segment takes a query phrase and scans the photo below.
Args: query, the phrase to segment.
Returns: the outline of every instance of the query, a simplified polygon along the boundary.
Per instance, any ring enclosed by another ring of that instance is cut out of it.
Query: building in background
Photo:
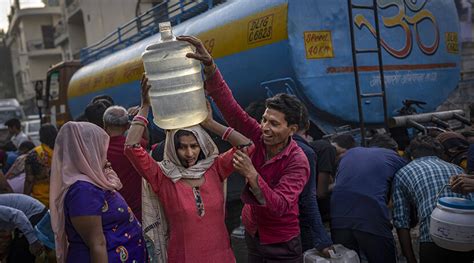
[[[19,0],[15,0],[9,15],[9,26],[6,39],[6,45],[10,49],[11,57],[12,73],[14,80],[16,98],[23,106],[28,115],[35,112],[35,86],[44,81],[49,67],[61,61],[61,50],[54,45],[54,25],[61,19],[61,11],[59,6],[46,5],[40,8],[21,8]]]
[[[59,4],[62,11],[62,17],[55,26],[55,30],[54,41],[55,45],[61,48],[63,60],[80,59],[80,50],[86,46],[90,46],[100,41],[109,34],[114,31],[120,26],[132,20],[144,10],[149,10],[152,6],[162,2],[163,0],[89,0],[59,0]]]
[[[9,98],[15,98],[16,96],[14,83],[11,63],[0,63],[0,99]],[[0,61],[4,62],[8,62],[11,60],[10,49],[6,46],[5,39],[6,36],[2,29],[0,31]]]

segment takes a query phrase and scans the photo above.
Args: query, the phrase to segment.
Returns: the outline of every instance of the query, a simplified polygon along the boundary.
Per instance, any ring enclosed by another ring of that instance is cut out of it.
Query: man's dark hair
[[[356,147],[356,143],[352,135],[348,134],[340,134],[342,135],[338,135],[331,140],[332,142],[337,144],[338,146],[347,150]]]
[[[19,146],[18,149],[21,153],[25,153],[31,150],[36,147],[35,146],[34,143],[30,141],[26,141],[22,142]]]
[[[54,125],[47,123],[42,125],[39,131],[40,141],[40,142],[45,144],[51,148],[52,150],[54,147],[54,146],[58,131],[56,127]]]
[[[103,128],[103,116],[107,108],[107,107],[104,103],[100,102],[96,102],[96,103],[89,104],[86,108],[84,114],[88,122],[90,122],[97,125],[102,128]]]
[[[21,128],[21,124],[20,120],[16,118],[13,118],[6,121],[4,125],[8,127],[13,127],[18,129],[19,131]]]
[[[394,139],[392,138],[387,134],[375,134],[372,138],[372,139],[368,141],[368,147],[375,147],[384,148],[392,150],[397,151],[398,147],[398,145]]]
[[[95,97],[94,97],[91,102],[92,103],[102,102],[103,103],[107,106],[107,108],[111,106],[115,105],[114,101],[112,97],[107,95],[99,95]]]
[[[428,135],[419,135],[412,139],[409,145],[406,150],[407,156],[414,159],[427,156],[436,156],[441,158],[443,154],[444,149],[441,143],[437,139],[432,137]]]
[[[303,120],[303,116],[305,108],[304,104],[299,100],[296,96],[283,93],[280,93],[266,100],[266,108],[272,109],[280,112],[284,114],[288,126],[295,124],[297,125],[301,125],[301,121]]]

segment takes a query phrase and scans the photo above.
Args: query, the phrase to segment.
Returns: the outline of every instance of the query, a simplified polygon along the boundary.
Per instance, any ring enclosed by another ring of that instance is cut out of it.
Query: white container
[[[303,254],[304,259],[304,263],[360,263],[359,257],[355,251],[347,248],[339,244],[335,244],[337,245],[333,245],[334,250],[330,250],[330,254],[331,258],[326,258],[319,256],[317,250],[314,248],[307,251]]]
[[[430,235],[435,244],[443,248],[455,251],[460,251],[464,252],[474,250],[474,201],[461,198],[451,197],[443,197],[438,200],[436,208],[433,211],[431,215],[430,226]]]
[[[173,35],[170,22],[159,24],[161,39],[159,43],[150,45],[146,47],[145,51],[142,55],[145,71],[151,86],[150,95],[154,118],[154,122],[160,127],[164,129],[174,129],[192,126],[200,123],[206,118],[208,113],[201,72],[201,65],[198,60],[187,58],[185,54],[194,52],[192,45],[183,41],[177,41]]]

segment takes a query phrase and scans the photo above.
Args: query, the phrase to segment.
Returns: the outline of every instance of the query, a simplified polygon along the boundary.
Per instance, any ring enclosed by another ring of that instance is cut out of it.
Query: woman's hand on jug
[[[151,85],[148,84],[148,77],[147,79],[145,72],[142,76],[141,83],[141,106],[150,106],[151,104],[149,92]]]
[[[204,127],[206,127],[211,123],[214,121],[212,112],[212,108],[210,103],[207,99],[206,102],[207,106],[208,114],[206,118],[202,123]]]

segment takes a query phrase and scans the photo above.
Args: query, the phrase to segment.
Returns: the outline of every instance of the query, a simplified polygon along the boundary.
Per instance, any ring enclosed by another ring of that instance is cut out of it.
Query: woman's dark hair
[[[407,156],[414,159],[427,156],[436,156],[441,158],[443,154],[444,150],[443,146],[437,139],[432,137],[428,135],[420,135],[414,138],[413,138],[406,150]]]
[[[95,97],[94,97],[91,102],[93,103],[100,102],[104,103],[107,107],[109,107],[115,105],[115,103],[112,97],[107,95],[99,95]]]
[[[103,123],[103,116],[107,108],[107,106],[103,103],[99,101],[96,102],[88,105],[85,110],[84,114],[88,122],[95,124],[100,127],[103,128],[104,124]]]
[[[26,142],[22,142],[18,148],[18,149],[21,153],[25,153],[31,150],[35,147],[34,143],[30,141],[24,141]]]
[[[180,138],[183,136],[192,136],[197,140],[196,136],[191,132],[186,130],[179,130],[175,133],[174,138],[174,145],[176,153],[178,149],[181,145],[180,144]],[[197,162],[206,158],[202,149],[201,149],[199,155],[197,161]],[[200,145],[200,149],[201,147]]]
[[[49,123],[47,123],[42,125],[39,131],[40,141],[40,142],[45,144],[51,148],[52,150],[54,147],[55,141],[58,133],[57,128],[53,125]]]
[[[307,118],[307,111],[304,105],[296,96],[283,93],[280,93],[266,100],[266,108],[272,109],[280,112],[284,114],[287,122],[288,126],[295,124],[299,126],[304,122],[304,116],[306,110],[306,120]]]

